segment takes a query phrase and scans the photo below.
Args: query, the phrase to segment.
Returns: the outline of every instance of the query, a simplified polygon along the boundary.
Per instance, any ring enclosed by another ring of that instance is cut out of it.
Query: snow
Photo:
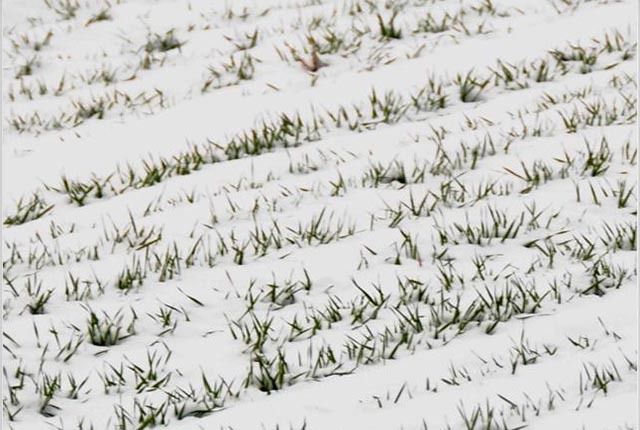
[[[277,429],[637,429],[637,412],[637,3],[632,1],[438,0],[382,1],[343,0],[210,2],[161,0],[7,1],[3,5],[3,425],[16,430],[48,428],[73,429]],[[344,38],[333,53],[318,52],[322,66],[315,72],[294,59],[293,49],[310,65],[312,37],[319,41],[330,32]],[[448,26],[440,32],[417,32],[419,21],[428,16]],[[381,37],[380,20],[388,26],[395,9],[400,38]],[[412,104],[412,98],[445,95],[444,106]],[[144,49],[156,36],[165,43],[180,42],[176,49]],[[253,57],[253,71],[240,80],[239,61]],[[254,139],[234,156],[233,146],[249,136]],[[98,110],[80,118],[79,103]],[[211,67],[223,75],[207,87]],[[546,65],[549,79],[534,78]],[[463,99],[465,76],[472,94]],[[34,57],[32,70],[20,69]],[[34,118],[30,127],[19,118]]]

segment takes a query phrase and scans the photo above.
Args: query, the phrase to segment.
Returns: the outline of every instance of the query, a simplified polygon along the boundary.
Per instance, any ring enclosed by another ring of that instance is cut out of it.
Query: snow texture
[[[511,429],[637,429],[637,0],[233,0],[7,0],[3,2],[3,427],[9,429],[233,429],[502,430]]]

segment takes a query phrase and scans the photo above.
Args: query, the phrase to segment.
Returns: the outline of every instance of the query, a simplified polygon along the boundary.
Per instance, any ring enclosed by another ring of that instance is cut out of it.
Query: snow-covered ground
[[[3,2],[3,427],[13,429],[341,429],[633,429],[637,423],[637,0],[279,0],[214,2],[201,0],[7,0]]]

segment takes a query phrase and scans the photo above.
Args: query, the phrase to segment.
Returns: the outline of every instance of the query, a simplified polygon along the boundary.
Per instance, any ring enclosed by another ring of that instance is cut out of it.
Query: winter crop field
[[[3,428],[19,430],[137,430],[157,428],[231,430],[618,430],[637,429],[638,304],[637,285],[637,0],[3,0],[3,169],[2,220]]]

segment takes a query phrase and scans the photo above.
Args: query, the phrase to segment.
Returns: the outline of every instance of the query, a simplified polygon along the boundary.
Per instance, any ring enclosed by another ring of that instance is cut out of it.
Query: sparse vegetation
[[[556,428],[616,404],[616,413],[602,416],[608,428],[632,428],[637,360],[635,296],[637,235],[637,78],[633,73],[637,41],[626,29],[628,5],[607,1],[500,2],[496,1],[277,1],[267,7],[170,2],[155,5],[47,0],[29,17],[7,14],[5,109],[6,202],[3,209],[3,405],[5,424],[17,430],[41,427],[134,430],[178,426],[280,429],[399,427],[426,430]],[[529,43],[532,22],[545,39]],[[264,418],[266,404],[280,413]],[[424,418],[418,408],[431,405]]]

